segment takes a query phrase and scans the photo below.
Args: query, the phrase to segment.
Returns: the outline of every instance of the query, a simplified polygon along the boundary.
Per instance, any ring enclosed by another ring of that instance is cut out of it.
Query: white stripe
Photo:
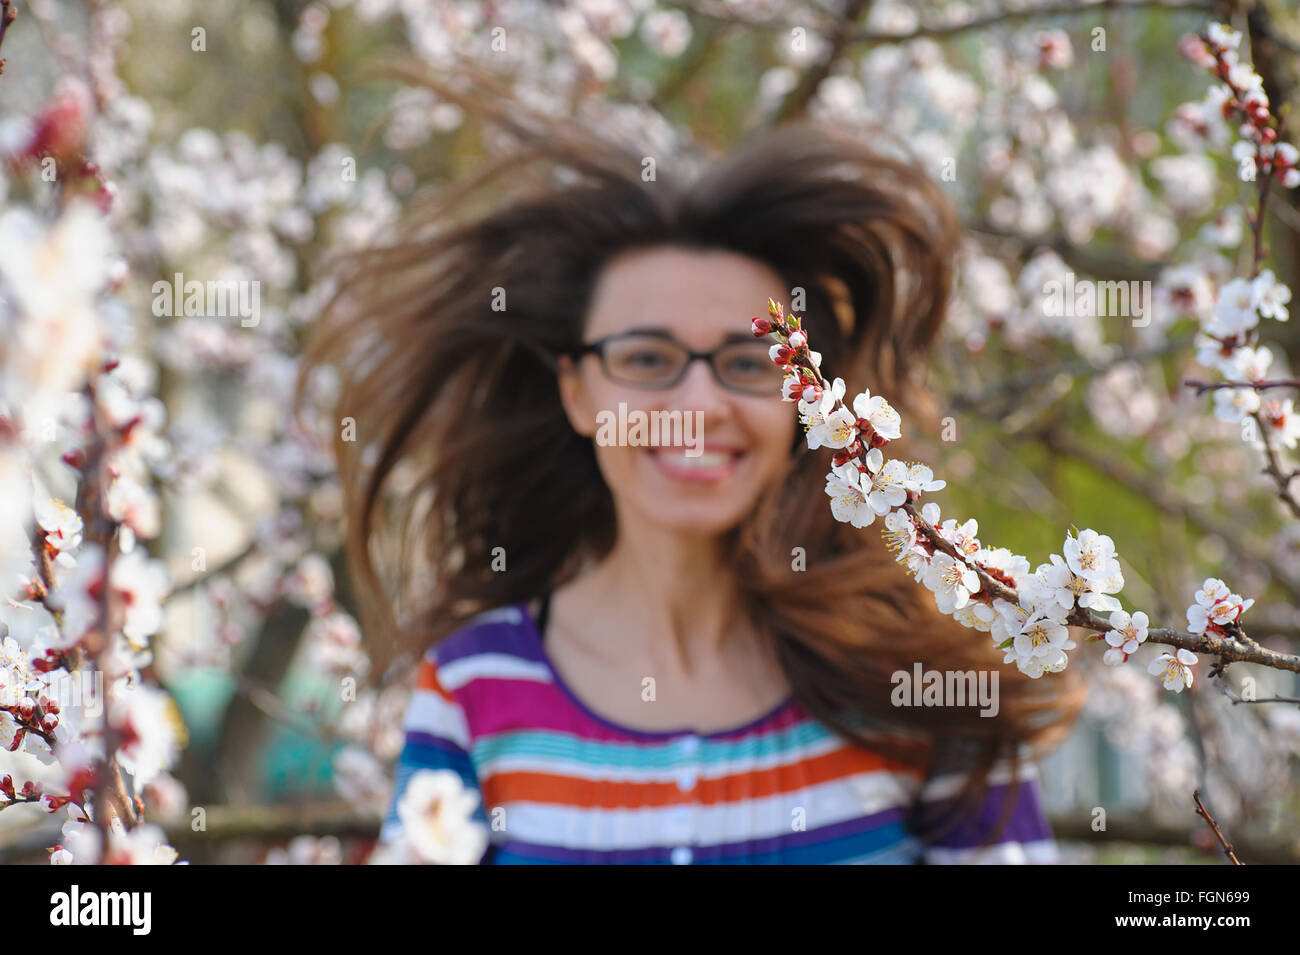
[[[954,848],[930,847],[925,850],[926,864],[941,865],[993,864],[998,865],[1060,864],[1059,850],[1054,840],[1041,840],[1027,843],[1015,842],[996,844],[986,848]]]
[[[475,679],[492,678],[530,680],[542,683],[553,682],[549,669],[544,663],[526,660],[510,654],[488,652],[475,654],[442,665],[438,671],[438,680],[449,692],[458,689]]]
[[[529,802],[504,802],[505,833],[512,839],[575,850],[616,850],[668,845],[714,845],[774,837],[794,832],[796,820],[809,831],[907,804],[907,794],[893,773],[883,770],[839,779],[798,791],[710,806],[690,805],[629,809],[580,808]]]
[[[517,606],[512,605],[483,612],[473,617],[468,621],[467,626],[500,622],[506,622],[514,624],[523,623],[523,614]]]
[[[463,749],[468,750],[470,743],[469,731],[463,710],[458,704],[450,703],[432,690],[416,690],[413,694],[406,713],[403,729],[407,732],[422,732],[445,738],[455,743]]]
[[[926,801],[950,798],[962,788],[970,778],[970,773],[957,772],[940,775],[927,780],[921,791],[921,798]],[[1010,765],[1005,762],[996,763],[988,776],[990,786],[1009,782],[1011,778]],[[1027,781],[1037,780],[1039,776],[1037,768],[1032,762],[1022,761],[1018,769],[1017,785]]]

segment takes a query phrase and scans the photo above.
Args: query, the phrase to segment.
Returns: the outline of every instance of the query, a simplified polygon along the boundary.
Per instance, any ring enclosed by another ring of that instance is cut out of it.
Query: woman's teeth
[[[694,456],[687,455],[684,451],[672,450],[659,450],[658,453],[663,460],[676,466],[685,467],[693,467],[703,469],[723,467],[730,463],[732,459],[732,454],[720,452],[703,452]]]

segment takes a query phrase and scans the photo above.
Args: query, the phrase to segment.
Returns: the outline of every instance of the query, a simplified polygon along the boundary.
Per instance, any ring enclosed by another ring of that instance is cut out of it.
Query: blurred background
[[[1247,620],[1261,644],[1294,653],[1300,645],[1300,523],[1280,505],[1257,448],[1182,381],[1213,374],[1197,362],[1194,335],[1221,281],[1241,270],[1255,188],[1237,178],[1230,131],[1204,102],[1213,78],[1184,54],[1188,38],[1218,18],[1238,26],[1275,111],[1298,98],[1300,17],[1289,3],[886,2],[882,0],[202,0],[48,0],[23,4],[3,39],[4,207],[29,209],[52,224],[75,193],[103,206],[121,266],[101,316],[123,343],[124,365],[166,408],[135,534],[172,581],[148,672],[174,699],[180,730],[144,797],[182,859],[198,862],[353,862],[365,857],[388,803],[410,673],[372,687],[342,559],[341,493],[327,452],[288,414],[301,344],[329,288],[322,256],[381,239],[404,202],[471,173],[512,141],[431,93],[375,76],[372,67],[409,54],[436,66],[464,54],[499,76],[530,106],[637,138],[660,163],[721,154],[749,133],[799,116],[829,117],[848,130],[884,123],[958,202],[968,232],[947,333],[928,376],[945,424],[920,447],[948,488],[939,495],[944,514],[978,518],[981,538],[1043,562],[1073,524],[1110,534],[1123,563],[1125,604],[1179,629],[1202,579],[1215,576],[1257,601]],[[1193,691],[1171,695],[1145,669],[1150,646],[1124,667],[1101,666],[1101,649],[1085,643],[1070,656],[1092,687],[1086,717],[1042,767],[1050,817],[1071,862],[1219,862],[1189,795],[1198,786],[1246,862],[1300,861],[1300,706],[1234,706],[1199,663]],[[1152,283],[1151,322],[1104,314],[1052,314],[1042,290],[1067,276]],[[228,315],[157,315],[153,283],[187,280],[257,282],[261,313],[255,326]],[[63,821],[33,804],[0,813],[0,859],[45,862]],[[1300,191],[1277,189],[1267,219],[1270,269],[1292,288],[1300,278]],[[95,164],[54,190],[23,151],[41,134]],[[1268,323],[1272,377],[1287,377],[1300,357],[1300,322]],[[1235,663],[1232,679],[1255,678],[1259,696],[1300,697],[1294,674]],[[75,499],[73,475],[57,467],[59,436],[34,455],[50,496]],[[24,751],[0,754],[0,772],[39,781],[53,769]],[[11,603],[0,616],[21,644],[43,621]],[[0,246],[67,241],[52,225],[45,233],[0,235]],[[340,699],[340,679],[357,679],[356,700]],[[1107,809],[1106,831],[1092,828],[1095,806]],[[205,808],[205,830],[191,827],[194,806]],[[312,383],[322,408],[331,382]]]

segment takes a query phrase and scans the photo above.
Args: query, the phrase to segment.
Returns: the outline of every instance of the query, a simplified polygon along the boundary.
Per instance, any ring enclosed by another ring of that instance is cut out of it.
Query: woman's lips
[[[649,449],[648,453],[661,472],[675,479],[700,483],[711,483],[724,479],[735,471],[745,452],[737,449],[706,449],[694,456],[687,456],[685,448],[665,447]]]

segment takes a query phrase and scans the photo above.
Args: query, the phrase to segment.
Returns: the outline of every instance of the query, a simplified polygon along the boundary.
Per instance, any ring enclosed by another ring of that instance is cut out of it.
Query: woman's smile
[[[648,449],[644,452],[659,472],[673,479],[693,483],[713,484],[725,480],[736,472],[746,457],[746,452],[741,449],[723,449],[703,450],[695,455],[690,455],[685,447],[660,447]]]

